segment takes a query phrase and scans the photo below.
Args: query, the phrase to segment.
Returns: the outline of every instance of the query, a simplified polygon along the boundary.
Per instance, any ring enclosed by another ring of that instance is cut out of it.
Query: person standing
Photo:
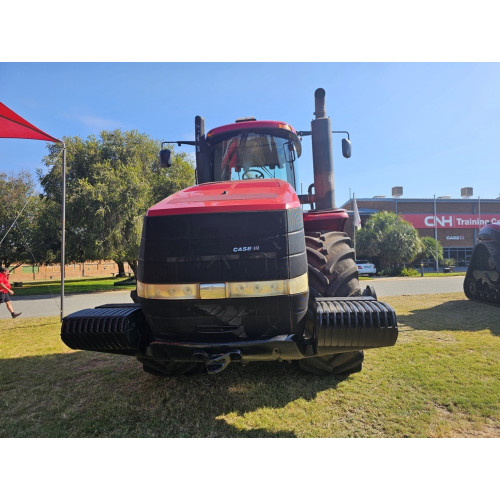
[[[16,318],[23,313],[15,313],[11,304],[9,295],[14,295],[14,291],[11,290],[11,286],[9,280],[10,273],[7,268],[0,267],[0,303],[5,303],[8,309],[11,314],[12,318]]]

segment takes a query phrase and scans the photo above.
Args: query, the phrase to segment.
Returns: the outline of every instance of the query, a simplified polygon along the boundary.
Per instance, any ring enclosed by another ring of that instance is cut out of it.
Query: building
[[[372,198],[356,198],[356,202],[360,216],[362,225],[372,214],[383,211],[393,212],[409,222],[417,229],[420,236],[429,236],[438,240],[443,248],[443,257],[455,259],[457,267],[466,267],[470,260],[480,228],[490,222],[500,221],[500,197],[496,199],[488,199],[472,198],[472,188],[462,188],[462,198],[453,198],[446,196],[429,199],[402,198],[402,188],[396,186],[393,190],[393,197],[376,196]],[[353,200],[349,200],[340,207],[347,210],[350,216],[345,231],[353,238],[353,218],[352,214]]]

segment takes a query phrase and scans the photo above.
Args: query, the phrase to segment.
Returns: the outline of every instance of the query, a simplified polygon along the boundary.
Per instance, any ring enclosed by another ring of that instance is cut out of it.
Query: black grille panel
[[[287,211],[193,214],[145,217],[139,260],[138,279],[145,283],[177,283],[271,280],[293,278],[307,273],[307,262],[301,209],[292,209]]]
[[[280,296],[261,298],[228,299],[220,301],[209,300],[168,301],[145,299],[139,299],[152,330],[157,338],[184,341],[203,341],[210,342],[233,341],[245,339],[254,340],[272,337],[278,335],[288,335],[302,332],[301,320],[307,312],[308,293],[289,296]]]

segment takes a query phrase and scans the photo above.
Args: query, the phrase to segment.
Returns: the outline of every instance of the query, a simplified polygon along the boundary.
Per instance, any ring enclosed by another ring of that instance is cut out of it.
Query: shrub
[[[400,276],[404,276],[408,277],[413,276],[418,276],[420,275],[419,271],[413,268],[407,268],[405,267],[401,270],[400,275]]]
[[[402,270],[402,268],[398,266],[393,266],[395,267],[386,267],[380,270],[379,274],[383,276],[400,276],[400,274]]]

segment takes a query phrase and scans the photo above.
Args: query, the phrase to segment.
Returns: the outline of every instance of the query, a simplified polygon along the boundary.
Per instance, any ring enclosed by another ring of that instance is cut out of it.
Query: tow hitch
[[[205,363],[208,374],[216,374],[224,370],[228,366],[231,361],[241,361],[242,355],[239,350],[235,350],[221,355],[220,354],[210,355],[205,352],[198,352],[194,354],[194,358],[201,359]]]

